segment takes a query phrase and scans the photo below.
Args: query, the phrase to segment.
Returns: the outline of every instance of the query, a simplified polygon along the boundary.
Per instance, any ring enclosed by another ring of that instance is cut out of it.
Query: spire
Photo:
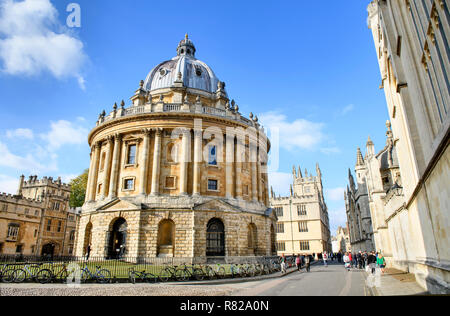
[[[298,176],[301,178],[303,178],[302,171],[301,172],[301,168],[299,165],[298,170]]]
[[[319,165],[319,163],[316,163],[316,172],[318,177],[321,178],[321,171]]]
[[[374,150],[375,152],[374,145],[374,144],[371,139],[369,135],[368,140],[366,146],[366,157],[369,157],[374,155]]]
[[[364,160],[360,149],[358,146],[357,151],[357,161],[356,166],[363,166],[364,164]]]
[[[308,173],[306,167],[305,169],[305,177],[307,178],[308,177]]]
[[[294,165],[293,168],[293,173],[294,179],[298,177],[297,176],[296,170]]]

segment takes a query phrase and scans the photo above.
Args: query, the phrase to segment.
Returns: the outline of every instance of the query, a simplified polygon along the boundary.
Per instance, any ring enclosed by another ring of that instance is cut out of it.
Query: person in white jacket
[[[350,267],[351,263],[350,264],[350,259],[347,252],[346,252],[343,258],[344,264],[345,262],[345,268],[348,270],[346,271],[350,271]]]

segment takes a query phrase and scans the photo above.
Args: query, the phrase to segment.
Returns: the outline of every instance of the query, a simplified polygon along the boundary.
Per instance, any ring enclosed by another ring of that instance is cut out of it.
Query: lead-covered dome
[[[193,43],[186,34],[185,39],[181,40],[177,48],[177,56],[167,61],[163,62],[151,70],[144,82],[143,88],[148,91],[151,91],[164,88],[169,88],[173,86],[175,82],[180,80],[180,75],[184,87],[202,90],[212,93],[216,93],[220,81],[215,75],[211,68],[203,62],[195,58],[196,49]]]

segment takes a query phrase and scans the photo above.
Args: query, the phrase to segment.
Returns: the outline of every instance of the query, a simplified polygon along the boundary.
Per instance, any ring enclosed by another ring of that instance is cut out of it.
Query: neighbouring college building
[[[271,189],[271,205],[277,216],[277,225],[276,229],[277,239],[277,251],[278,255],[307,254],[317,254],[325,251],[329,252],[332,250],[328,212],[323,193],[322,175],[318,164],[316,167],[317,176],[308,173],[306,169],[304,176],[299,167],[298,172],[293,167],[293,184],[291,188],[290,196],[283,197],[275,195]]]
[[[450,29],[449,1],[440,0],[413,0],[399,1],[373,0],[368,7],[368,24],[373,37],[381,74],[381,87],[385,92],[389,116],[386,147],[377,154],[370,139],[367,144],[366,157],[358,164],[357,177],[365,178],[370,208],[374,248],[384,253],[388,265],[414,274],[418,283],[431,293],[450,293],[450,139],[449,135],[450,127],[450,74],[449,52]],[[356,234],[349,218],[350,236]]]
[[[60,178],[56,179],[45,177],[39,179],[35,176],[30,176],[27,182],[21,175],[17,194],[0,193],[0,255],[12,255],[57,256],[70,256],[74,254],[77,222],[79,218],[79,210],[69,208],[69,199],[71,192],[70,185],[63,183]]]
[[[270,144],[256,116],[244,117],[235,102],[229,100],[224,82],[220,82],[210,67],[196,58],[196,48],[187,35],[177,46],[177,56],[154,67],[132,97],[130,106],[126,108],[123,100],[120,106],[114,105],[112,112],[101,112],[96,125],[90,133],[88,141],[92,148],[85,205],[83,205],[77,240],[76,255],[85,255],[87,246],[91,244],[91,256],[114,258],[119,256],[138,257],[183,257],[272,255],[275,251],[275,216],[269,206],[267,163]]]

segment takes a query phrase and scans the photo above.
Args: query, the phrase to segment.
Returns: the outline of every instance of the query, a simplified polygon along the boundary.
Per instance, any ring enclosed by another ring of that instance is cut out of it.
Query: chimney
[[[21,175],[20,178],[19,185],[17,193],[18,196],[21,196],[22,194],[22,192],[24,184],[24,180],[25,176],[23,175]]]

